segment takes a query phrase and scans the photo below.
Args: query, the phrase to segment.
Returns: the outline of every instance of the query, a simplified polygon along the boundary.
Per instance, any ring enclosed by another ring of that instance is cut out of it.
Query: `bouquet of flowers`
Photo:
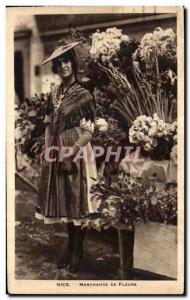
[[[167,67],[170,66],[170,68],[174,71],[176,71],[176,64],[177,60],[176,53],[176,35],[173,30],[174,29],[169,28],[165,30],[159,27],[158,27],[152,32],[154,33],[148,33],[143,36],[140,42],[138,49],[134,55],[134,58],[140,55],[141,59],[144,60],[147,69],[149,69],[153,62],[153,60],[155,64],[155,59],[160,60],[167,59]]]
[[[170,123],[166,123],[157,116],[156,112],[153,117],[148,117],[144,115],[140,116],[134,121],[132,126],[129,130],[129,139],[131,143],[137,144],[141,146],[144,151],[148,152],[150,156],[152,155],[156,159],[169,158],[171,150],[173,146],[176,142],[177,130],[177,122]],[[158,148],[161,147],[161,149]]]
[[[173,110],[175,109],[175,103],[177,96],[177,46],[176,35],[173,30],[174,29],[169,28],[164,30],[158,26],[152,33],[148,33],[143,36],[138,47],[135,52],[133,56],[138,75],[142,78],[146,79],[150,83],[152,87],[153,93],[155,93],[159,102],[164,98],[166,98],[170,105],[174,105]]]
[[[104,32],[100,32],[99,30],[96,32],[92,34],[92,45],[90,50],[90,54],[93,59],[98,60],[100,57],[103,62],[109,61],[115,57],[117,57],[117,54],[120,49],[122,43],[125,42],[123,43],[129,42],[129,38],[127,35],[123,35],[121,30],[115,27],[113,28],[109,28]]]

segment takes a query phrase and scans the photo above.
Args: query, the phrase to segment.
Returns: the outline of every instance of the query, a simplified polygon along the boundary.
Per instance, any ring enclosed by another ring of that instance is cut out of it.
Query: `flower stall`
[[[108,184],[104,177],[104,183],[100,177],[93,190],[94,196],[102,199],[102,205],[100,209],[101,217],[90,225],[99,227],[114,226],[118,227],[121,271],[123,277],[130,275],[133,263],[135,267],[153,272],[157,270],[160,274],[175,278],[177,273],[176,268],[177,244],[176,240],[177,232],[176,226],[177,222],[177,115],[177,72],[176,49],[176,35],[172,29],[163,30],[160,26],[152,32],[145,34],[139,42],[133,41],[118,28],[110,28],[103,32],[98,31],[92,35],[92,42],[90,53],[93,67],[98,75],[96,79],[98,88],[103,92],[111,110],[112,117],[126,124],[124,131],[128,133],[129,145],[140,148],[140,156],[138,160],[125,158],[120,161],[120,171],[123,175],[123,180],[119,179],[119,172],[117,180]],[[127,232],[135,232],[135,243],[134,236],[127,241],[131,244],[131,248],[126,259],[127,244],[126,239]],[[173,258],[169,253],[172,246]],[[152,257],[154,257],[154,264],[152,265]]]

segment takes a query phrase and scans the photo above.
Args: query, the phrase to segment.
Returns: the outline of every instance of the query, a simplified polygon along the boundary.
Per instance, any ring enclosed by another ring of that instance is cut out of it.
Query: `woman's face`
[[[71,76],[72,74],[73,76],[73,70],[71,60],[67,58],[61,57],[63,58],[59,58],[56,60],[57,70],[58,75],[62,77],[62,78],[66,78]]]

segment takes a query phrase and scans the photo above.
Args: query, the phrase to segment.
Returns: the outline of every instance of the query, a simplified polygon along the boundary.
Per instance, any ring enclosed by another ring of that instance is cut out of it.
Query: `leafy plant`
[[[44,94],[42,94],[39,96],[35,94],[34,97],[29,98],[25,99],[24,103],[20,107],[15,109],[18,111],[17,118],[15,124],[16,128],[16,132],[20,130],[20,138],[16,139],[16,144],[22,154],[26,154],[32,163],[37,163],[43,150],[44,146],[44,137],[45,127],[44,120],[46,112],[46,104],[47,100]]]
[[[101,199],[101,205],[99,209],[100,214],[99,217],[94,220],[90,220],[90,226],[107,228],[107,227],[115,225],[119,226],[123,225],[130,230],[133,230],[136,223],[140,221],[147,222],[147,220],[176,225],[177,220],[177,190],[175,185],[170,186],[161,191],[157,191],[155,181],[146,180],[141,178],[135,180],[121,171],[118,181],[111,184],[110,186],[105,184],[104,180],[102,179],[95,183],[91,190],[93,194],[93,199]]]

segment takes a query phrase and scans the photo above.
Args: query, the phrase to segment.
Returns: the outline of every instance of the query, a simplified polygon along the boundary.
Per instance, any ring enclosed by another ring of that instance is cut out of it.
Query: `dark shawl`
[[[76,82],[61,96],[61,85],[56,88],[48,97],[47,112],[47,116],[53,116],[54,129],[64,130],[67,129],[80,126],[80,119],[85,118],[88,122],[89,118],[94,123],[95,113],[95,107],[91,93],[86,89]],[[56,101],[60,101],[60,105],[58,109],[56,107]]]

